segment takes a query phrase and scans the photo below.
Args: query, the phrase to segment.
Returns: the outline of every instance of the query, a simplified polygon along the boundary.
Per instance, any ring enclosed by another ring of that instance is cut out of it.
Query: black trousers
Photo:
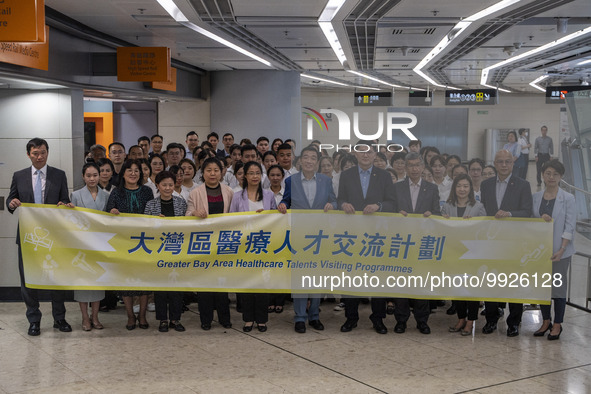
[[[166,320],[177,321],[181,319],[183,300],[183,293],[175,291],[154,291],[154,298],[156,317],[157,320]]]
[[[202,324],[211,324],[214,316],[214,309],[217,310],[218,318],[218,322],[223,325],[227,325],[230,324],[230,314],[228,294],[227,292],[198,292],[197,296],[198,298],[198,307],[200,315],[200,320]]]
[[[42,314],[39,308],[39,290],[26,287],[25,282],[23,262],[21,248],[19,243],[18,252],[18,257],[19,271],[21,283],[21,294],[27,308],[26,315],[29,323],[37,322],[41,321]],[[66,308],[64,303],[66,296],[66,291],[62,290],[52,290],[48,292],[51,294],[52,302],[52,314],[55,321],[65,319]]]
[[[347,319],[358,320],[359,318],[358,309],[360,301],[360,297],[344,297],[340,300],[345,304],[345,316]],[[384,319],[386,316],[386,298],[377,298],[371,297],[371,305],[372,313],[369,318],[373,321],[376,319]]]
[[[429,317],[430,311],[429,300],[413,299],[413,314],[417,323],[422,322],[427,323]],[[395,307],[394,314],[397,322],[401,322],[406,323],[410,316],[410,299],[404,298],[395,298]]]
[[[469,320],[473,321],[478,319],[479,301],[467,301],[460,300],[456,301],[455,300],[456,306],[458,319],[463,319],[467,318]]]
[[[537,163],[536,161],[537,174],[536,179],[537,177],[537,183],[540,184],[542,183],[541,175],[542,173],[542,168],[543,164],[550,160],[550,154],[539,153]]]
[[[241,297],[242,303],[243,322],[252,322],[254,321],[259,324],[265,324],[268,320],[268,293],[243,293]]]
[[[510,313],[506,321],[508,326],[519,325],[521,322],[523,310],[523,304],[513,303],[509,303],[509,309]],[[487,323],[496,323],[498,320],[498,307],[505,304],[504,303],[494,302],[489,302],[485,302],[486,320]]]
[[[270,294],[269,295],[269,306],[283,306],[285,305],[285,301],[289,294],[285,293],[272,293]]]

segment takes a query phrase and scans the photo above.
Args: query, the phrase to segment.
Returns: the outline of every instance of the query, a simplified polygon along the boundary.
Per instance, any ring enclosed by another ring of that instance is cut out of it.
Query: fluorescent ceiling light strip
[[[169,14],[175,21],[180,22],[188,22],[188,20],[182,12],[176,5],[173,0],[157,0],[157,1]]]
[[[330,45],[333,51],[342,65],[347,60],[339,40],[335,32],[331,22],[322,21],[324,22],[319,21],[318,23],[322,31]]]
[[[306,78],[323,81],[324,82],[331,83],[336,85],[347,86],[351,86],[346,84],[330,80],[318,77],[305,74],[301,74],[301,76]]]
[[[534,49],[488,67],[482,70],[481,79],[481,85],[485,85],[488,79],[489,72],[492,70],[506,65],[522,59],[547,50],[554,47],[575,39],[587,34],[591,33],[591,26],[584,29],[578,31]]]
[[[214,40],[222,44],[255,60],[272,68],[272,64],[268,61],[240,47],[220,37],[213,33],[198,26],[191,22],[182,22],[181,24],[196,32]]]
[[[379,83],[387,85],[393,87],[402,88],[402,86],[392,84],[379,79],[366,74],[361,73],[353,70],[346,70],[349,72],[362,77],[375,81]]]
[[[372,87],[361,86],[352,86],[359,89],[370,90],[380,91],[385,89],[374,88]]]
[[[513,93],[509,90],[501,88],[486,84],[480,84],[491,89],[493,89],[504,92],[509,93]]]
[[[591,63],[591,59],[587,60],[586,60],[576,64],[577,66],[582,65],[588,64]]]
[[[413,70],[415,72],[435,86],[446,87],[446,86],[437,83],[423,72],[420,71],[449,45],[452,41],[458,37],[473,23],[491,14],[499,11],[522,0],[503,0],[491,6],[468,17],[456,24],[448,34],[429,52]],[[460,89],[449,87],[451,89],[458,90]]]
[[[345,62],[347,60],[338,37],[335,32],[331,21],[342,6],[346,0],[329,0],[322,12],[318,20],[318,24],[342,66]]]
[[[543,88],[536,84],[549,77],[547,76],[549,75],[544,75],[540,77],[529,83],[529,85],[536,89],[541,91],[544,92],[547,90]]]
[[[169,14],[173,19],[188,28],[194,31],[222,44],[255,60],[272,68],[272,64],[268,61],[236,45],[209,31],[196,25],[188,20],[182,12],[176,5],[173,0],[156,0]]]
[[[319,22],[332,21],[332,20],[346,1],[347,0],[329,0],[326,5],[321,14],[318,20]]]

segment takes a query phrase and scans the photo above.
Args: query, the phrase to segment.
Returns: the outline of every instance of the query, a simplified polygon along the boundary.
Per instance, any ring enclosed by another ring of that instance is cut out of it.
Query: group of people
[[[90,147],[82,172],[85,186],[69,195],[65,172],[47,165],[49,147],[45,139],[33,138],[27,145],[27,154],[33,166],[14,173],[7,204],[11,214],[24,202],[82,207],[103,210],[115,215],[120,213],[205,218],[209,215],[236,212],[258,212],[271,210],[286,213],[287,209],[342,210],[347,214],[383,212],[468,218],[490,215],[498,219],[510,217],[540,217],[547,221],[554,220],[553,273],[562,273],[563,287],[553,288],[554,320],[549,305],[542,306],[543,324],[533,335],[542,336],[548,331],[548,339],[558,339],[562,330],[566,293],[566,274],[574,249],[573,244],[575,221],[574,197],[559,187],[565,168],[557,159],[545,160],[540,170],[545,187],[532,196],[530,185],[516,169],[515,152],[505,149],[497,152],[492,166],[476,158],[464,165],[459,156],[442,154],[434,147],[422,147],[419,140],[410,141],[408,148],[401,152],[373,149],[377,141],[359,141],[357,145],[368,147],[350,152],[339,150],[331,156],[320,149],[320,141],[314,140],[295,157],[295,141],[259,137],[254,145],[248,138],[235,145],[232,133],[223,134],[221,149],[218,134],[211,132],[201,144],[194,130],[186,135],[186,147],[179,143],[169,143],[164,151],[163,136],[141,137],[137,144],[126,149],[122,143],[114,142],[107,148],[97,145]],[[396,321],[394,333],[405,333],[412,309],[418,331],[426,335],[431,332],[428,322],[431,307],[428,300],[372,297],[370,321],[376,332],[384,335],[389,331],[384,322],[387,314],[393,314]],[[281,313],[288,294],[241,293],[237,295],[237,306],[242,313],[244,331],[249,333],[255,327],[262,332],[266,331],[269,313]],[[154,291],[154,300],[159,332],[186,330],[180,321],[183,308],[183,293],[175,291]],[[219,324],[226,328],[231,328],[229,294],[222,292],[197,292],[201,329],[210,331],[216,310]],[[324,330],[319,313],[320,295],[294,295],[294,331],[306,333],[306,324],[316,330]],[[128,330],[149,328],[146,316],[149,291],[122,291],[119,295],[125,304]],[[106,292],[81,290],[73,295],[80,305],[83,330],[103,329],[99,319],[99,304]],[[26,287],[18,234],[21,292],[27,308],[30,335],[39,335],[41,318],[37,290]],[[459,319],[448,331],[471,335],[478,317],[479,301],[453,301]],[[51,291],[54,327],[64,332],[72,331],[65,318],[64,291]],[[339,330],[347,333],[358,326],[360,297],[342,297],[346,320]],[[490,334],[496,329],[501,310],[498,302],[485,302],[486,323],[482,329],[483,334]],[[506,334],[511,337],[518,335],[524,305],[510,303]],[[134,312],[134,297],[139,305],[139,313]]]

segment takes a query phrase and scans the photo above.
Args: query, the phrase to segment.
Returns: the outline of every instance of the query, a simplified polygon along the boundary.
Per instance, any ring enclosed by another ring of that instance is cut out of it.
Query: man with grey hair
[[[497,220],[509,217],[531,217],[533,204],[530,183],[517,176],[513,176],[512,172],[514,163],[512,154],[507,150],[501,150],[496,153],[494,160],[494,165],[498,176],[489,178],[481,183],[481,201],[485,208],[487,216],[494,216]],[[523,304],[509,303],[509,309],[510,313],[507,319],[507,337],[513,337],[519,335],[519,326],[521,322],[523,310]],[[487,302],[485,303],[486,317],[486,323],[482,330],[483,334],[490,334],[497,329],[497,323],[499,316],[497,307],[498,302]]]
[[[94,144],[89,148],[89,152],[87,156],[87,161],[90,159],[96,163],[102,158],[106,158],[106,148],[103,146],[99,144]]]
[[[394,211],[406,216],[410,213],[415,214],[422,214],[425,218],[434,215],[440,215],[439,193],[438,188],[435,184],[421,180],[421,175],[424,168],[424,163],[420,155],[415,152],[409,152],[405,158],[405,162],[406,178],[394,185],[396,208]],[[394,313],[397,323],[393,331],[400,334],[406,331],[407,322],[410,316],[410,300],[406,298],[395,299],[395,308]],[[429,301],[416,299],[414,301],[413,313],[417,324],[417,329],[423,334],[430,334],[430,329],[427,323],[430,312]]]

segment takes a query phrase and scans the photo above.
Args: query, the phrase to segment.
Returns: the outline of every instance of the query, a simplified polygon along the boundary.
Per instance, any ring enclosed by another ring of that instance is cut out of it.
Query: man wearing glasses
[[[481,182],[481,200],[486,210],[487,216],[494,216],[497,220],[509,217],[530,217],[533,203],[530,183],[516,176],[512,176],[513,164],[513,155],[507,150],[500,150],[495,154],[494,165],[498,175]],[[510,314],[507,319],[507,337],[513,337],[519,335],[518,329],[522,319],[523,304],[509,303]],[[486,318],[486,323],[482,330],[483,334],[491,334],[497,327],[498,316],[497,302],[485,302]]]

